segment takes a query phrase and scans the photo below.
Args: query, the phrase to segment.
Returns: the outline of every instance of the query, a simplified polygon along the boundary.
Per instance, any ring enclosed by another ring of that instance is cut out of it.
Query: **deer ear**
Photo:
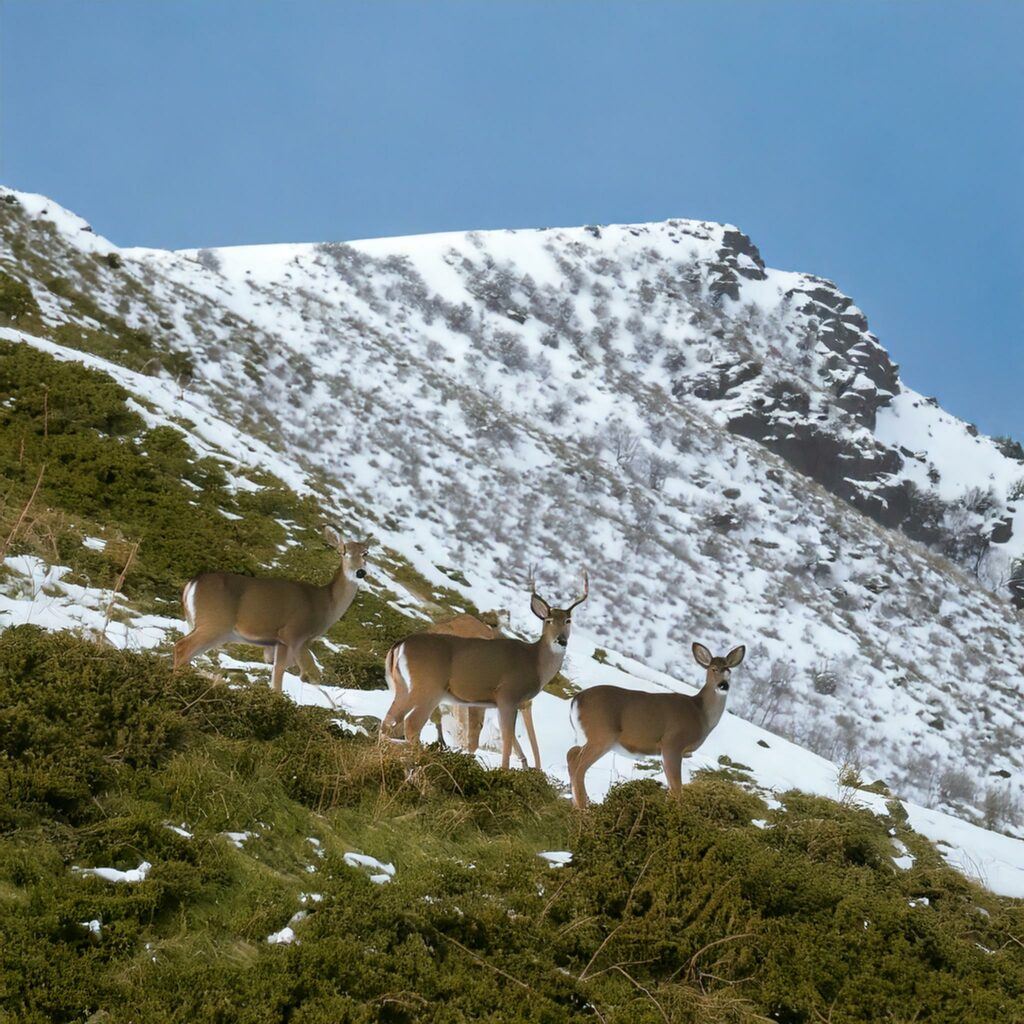
[[[368,549],[376,544],[375,539],[371,537],[367,537],[362,543],[363,549]]]
[[[531,597],[531,610],[535,616],[541,619],[546,619],[550,613],[550,606],[538,595],[534,593]]]
[[[725,658],[726,664],[729,668],[736,667],[742,662],[745,655],[745,645],[740,645],[729,652]]]
[[[330,525],[326,525],[323,529],[322,536],[328,544],[341,550],[345,547],[340,533],[337,529]]]
[[[693,655],[697,663],[702,667],[708,668],[712,660],[712,656],[710,652],[704,645],[695,642],[692,646]]]

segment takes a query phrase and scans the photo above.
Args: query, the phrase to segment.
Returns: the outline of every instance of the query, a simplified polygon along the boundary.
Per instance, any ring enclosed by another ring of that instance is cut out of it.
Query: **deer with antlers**
[[[575,807],[584,808],[589,802],[585,787],[585,773],[596,761],[610,751],[615,750],[628,756],[661,755],[665,773],[671,792],[681,790],[681,762],[704,742],[724,713],[732,669],[743,661],[745,646],[734,647],[725,657],[714,657],[703,644],[693,643],[692,648],[695,661],[707,671],[704,686],[696,695],[635,691],[611,685],[601,685],[584,690],[573,698],[570,711],[578,739],[582,736],[584,743],[568,750],[567,761]]]
[[[490,640],[504,635],[500,625],[490,626],[471,614],[463,613],[429,626],[423,632],[485,639]],[[463,747],[470,753],[475,753],[478,748],[487,708],[482,706],[458,704],[453,709]],[[532,701],[527,701],[519,706],[530,744],[536,769],[541,767],[539,747],[532,718]],[[399,690],[408,691],[408,684],[403,678],[396,662],[397,644],[388,653],[385,664],[385,673],[392,688],[397,694]],[[439,707],[432,713],[431,720],[435,723],[439,745],[445,745]],[[527,758],[518,740],[515,736],[513,742],[514,753],[523,766],[527,766]],[[497,612],[498,620],[507,622],[507,611]]]
[[[344,542],[339,531],[329,526],[324,529],[324,539],[341,554],[341,564],[329,583],[322,586],[286,579],[260,578],[225,572],[204,573],[190,580],[183,589],[182,600],[191,632],[176,642],[174,650],[174,668],[186,665],[195,657],[215,647],[234,642],[255,644],[273,651],[272,685],[275,691],[281,692],[285,670],[297,663],[305,674],[320,674],[308,648],[309,643],[327,632],[348,610],[365,575],[366,553],[372,542]]]
[[[385,663],[393,668],[387,677],[395,697],[382,723],[382,732],[403,722],[406,741],[416,742],[426,721],[441,703],[497,708],[502,740],[502,768],[509,767],[519,707],[533,699],[561,668],[571,630],[573,610],[589,597],[589,579],[585,571],[583,594],[566,609],[553,609],[537,592],[530,574],[531,610],[543,623],[540,639],[530,642],[510,637],[482,638],[422,632],[408,637],[389,650]]]

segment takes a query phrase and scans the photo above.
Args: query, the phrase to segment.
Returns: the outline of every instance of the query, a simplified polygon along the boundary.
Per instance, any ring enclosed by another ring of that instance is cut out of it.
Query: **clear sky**
[[[752,236],[769,265],[831,277],[856,300],[903,370],[905,381],[991,433],[1024,434],[1024,60],[1024,2],[716,0],[712,2],[585,2],[241,0],[0,0],[0,179],[10,186],[49,194],[120,244],[171,247],[358,238],[453,229],[567,225],[691,217],[733,222]]]

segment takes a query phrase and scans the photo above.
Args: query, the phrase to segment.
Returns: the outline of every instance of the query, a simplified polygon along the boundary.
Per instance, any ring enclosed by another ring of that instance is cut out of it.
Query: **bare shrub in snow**
[[[615,420],[610,423],[605,432],[605,440],[617,465],[624,470],[632,465],[640,449],[640,439],[635,432],[620,421]]]
[[[797,677],[797,667],[792,660],[777,658],[772,661],[768,672],[754,675],[742,689],[741,709],[746,709],[743,716],[766,728],[771,728],[777,717],[791,708],[794,698],[794,684]],[[758,663],[757,652],[762,649],[767,655],[767,649],[759,643],[751,652],[754,656],[752,664]]]
[[[635,554],[640,553],[650,540],[649,534],[655,520],[655,504],[646,495],[635,490],[630,496],[631,515],[627,526],[629,548]]]
[[[986,787],[981,806],[983,822],[986,828],[999,830],[1016,829],[1021,825],[1022,811],[1021,804],[1013,795],[1005,784]]]
[[[548,408],[548,421],[555,425],[560,425],[565,422],[570,411],[569,403],[564,398],[557,398],[552,402]]]
[[[210,272],[219,273],[222,265],[220,260],[216,253],[209,249],[205,248],[198,250],[196,256],[196,261],[202,266]]]
[[[799,719],[788,738],[808,748],[829,760],[839,763],[847,762],[862,763],[863,759],[860,747],[861,731],[855,718],[844,713],[837,715],[831,722],[826,718],[807,717]]]
[[[651,453],[644,460],[643,468],[644,476],[644,481],[649,488],[655,491],[661,491],[665,483],[676,467],[673,461],[656,453]]]
[[[821,661],[811,668],[809,672],[813,689],[818,693],[827,696],[833,696],[839,688],[841,680],[840,674],[834,662],[827,658]]]
[[[952,768],[945,768],[938,777],[938,791],[940,796],[944,801],[961,804],[972,804],[976,796],[976,785],[972,776],[964,770]]]
[[[447,306],[445,314],[445,323],[450,330],[460,333],[469,333],[474,319],[473,309],[466,302],[461,304]]]

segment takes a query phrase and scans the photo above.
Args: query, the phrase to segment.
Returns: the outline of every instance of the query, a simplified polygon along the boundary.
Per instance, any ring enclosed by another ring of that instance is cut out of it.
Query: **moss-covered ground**
[[[580,815],[538,772],[485,770],[465,755],[427,750],[417,756],[339,727],[332,712],[296,706],[259,685],[230,689],[194,672],[172,674],[165,657],[119,652],[73,636],[20,627],[0,634],[0,1018],[13,1021],[202,1022],[475,1021],[875,1021],[1012,1022],[1024,1016],[1024,906],[986,893],[946,867],[935,849],[895,820],[793,792],[774,811],[736,782],[712,773],[697,779],[675,800],[651,782],[615,788],[604,804]],[[396,865],[394,880],[379,886],[342,860],[353,849]],[[72,867],[135,868],[144,860],[154,865],[145,881],[118,884],[73,872]],[[300,909],[310,910],[290,946],[266,942]],[[893,867],[892,828],[917,858],[908,872]],[[535,855],[549,849],[571,849],[573,864],[554,871]],[[239,850],[221,833],[254,832]]]

